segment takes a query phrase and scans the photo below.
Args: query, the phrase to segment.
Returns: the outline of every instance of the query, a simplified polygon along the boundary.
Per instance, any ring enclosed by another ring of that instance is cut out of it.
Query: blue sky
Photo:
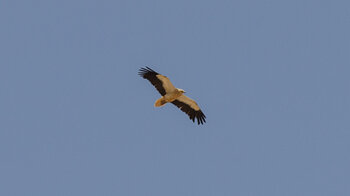
[[[26,195],[45,196],[66,195],[193,196],[299,196],[350,196],[350,76],[350,2],[343,0],[328,1],[304,0],[288,1],[266,0],[209,1],[161,0],[136,1],[84,0],[37,0],[27,1],[5,0],[0,3],[0,158],[0,195],[13,196]],[[187,91],[187,95],[197,101],[207,117],[207,124],[200,126],[192,123],[185,114],[172,105],[159,108],[153,108],[154,101],[161,96],[148,82],[137,75],[138,68],[148,66],[170,78],[174,85]]]

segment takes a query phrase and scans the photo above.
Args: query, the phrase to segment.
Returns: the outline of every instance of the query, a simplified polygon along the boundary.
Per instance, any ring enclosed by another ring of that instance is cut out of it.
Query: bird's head
[[[186,93],[187,92],[182,89],[177,89],[178,91],[182,93]]]

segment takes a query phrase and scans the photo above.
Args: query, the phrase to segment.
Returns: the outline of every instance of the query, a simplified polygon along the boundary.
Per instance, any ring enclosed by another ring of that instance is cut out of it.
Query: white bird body
[[[173,91],[168,93],[157,100],[154,105],[156,107],[165,106],[163,105],[169,102],[173,102],[174,101],[181,96],[182,96],[183,92],[177,89],[176,89]]]

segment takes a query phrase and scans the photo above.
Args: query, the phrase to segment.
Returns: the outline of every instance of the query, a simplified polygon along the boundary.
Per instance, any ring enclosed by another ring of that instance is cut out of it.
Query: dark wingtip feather
[[[153,70],[147,66],[144,68],[143,67],[139,69],[138,75],[139,75],[144,78],[148,76],[146,75],[153,74],[158,75],[158,73]]]
[[[200,109],[198,112],[197,110],[196,116],[198,124],[199,126],[199,124],[203,124],[207,121],[205,121],[206,116],[204,114]]]

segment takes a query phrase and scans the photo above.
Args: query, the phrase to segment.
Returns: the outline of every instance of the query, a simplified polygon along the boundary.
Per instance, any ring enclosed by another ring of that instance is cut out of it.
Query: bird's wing
[[[144,68],[141,68],[139,71],[139,75],[145,79],[149,80],[153,86],[154,86],[163,97],[165,94],[173,92],[176,89],[167,77],[160,74],[148,67]]]
[[[195,101],[188,97],[184,95],[182,95],[175,100],[172,103],[175,105],[189,116],[189,117],[194,123],[196,117],[198,124],[202,124],[207,121],[205,121],[206,116],[203,113]]]

